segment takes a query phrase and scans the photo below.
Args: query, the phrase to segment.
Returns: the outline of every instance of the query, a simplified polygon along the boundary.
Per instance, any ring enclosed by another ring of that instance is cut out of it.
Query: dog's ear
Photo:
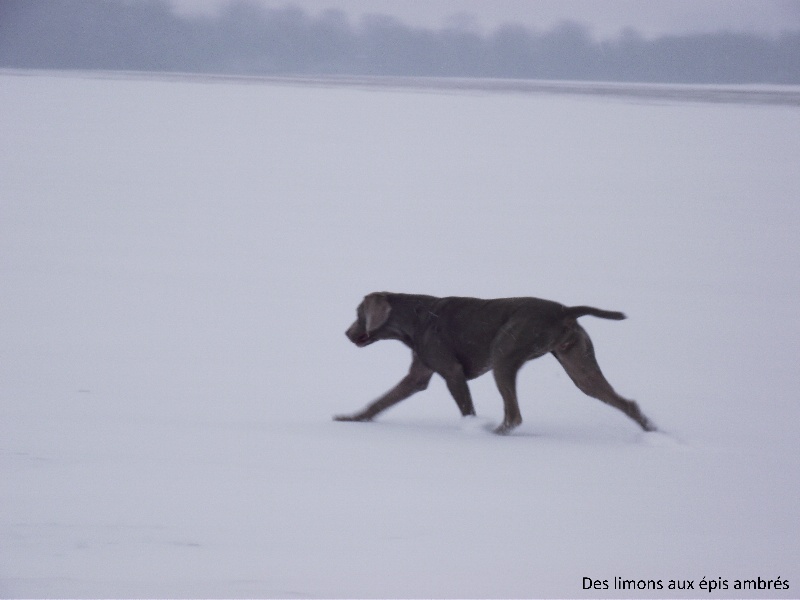
[[[377,293],[368,294],[364,299],[363,304],[365,319],[365,327],[368,334],[372,333],[385,324],[388,319],[391,309],[391,307],[385,294]]]

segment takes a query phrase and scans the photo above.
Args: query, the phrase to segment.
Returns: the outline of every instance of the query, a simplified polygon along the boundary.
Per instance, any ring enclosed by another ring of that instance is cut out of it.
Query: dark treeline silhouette
[[[370,75],[515,78],[694,83],[800,83],[800,30],[772,37],[730,32],[665,36],[650,40],[628,29],[615,39],[596,41],[582,24],[566,22],[544,33],[509,24],[487,35],[456,27],[437,29],[411,27],[391,17],[369,16],[354,26],[341,11],[329,11],[314,17],[295,7],[268,9],[251,2],[233,3],[215,17],[187,17],[176,15],[164,0],[125,2],[114,0],[2,0],[0,4],[0,68],[135,70],[265,75]]]

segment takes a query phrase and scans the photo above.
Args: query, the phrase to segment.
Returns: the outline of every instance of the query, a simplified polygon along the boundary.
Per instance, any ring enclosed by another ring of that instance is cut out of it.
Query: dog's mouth
[[[376,341],[374,338],[367,333],[363,333],[354,340],[353,340],[355,344],[359,347],[363,347],[367,346]]]

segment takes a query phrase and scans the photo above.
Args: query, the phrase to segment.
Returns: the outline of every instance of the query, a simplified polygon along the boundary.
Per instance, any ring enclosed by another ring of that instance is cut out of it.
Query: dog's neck
[[[399,340],[411,349],[416,350],[416,340],[421,333],[429,327],[432,321],[438,318],[434,310],[434,305],[440,299],[432,296],[405,294],[390,294],[388,298],[392,308],[392,314],[386,326],[388,334],[387,338]]]

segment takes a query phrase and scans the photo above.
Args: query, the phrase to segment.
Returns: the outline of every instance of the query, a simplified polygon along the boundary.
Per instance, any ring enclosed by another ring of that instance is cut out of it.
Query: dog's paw
[[[495,428],[493,432],[498,435],[508,435],[516,428],[521,424],[521,420],[517,422],[505,422],[505,421]]]
[[[366,422],[371,420],[371,418],[356,414],[357,415],[337,415],[333,416],[333,420],[339,422]]]

